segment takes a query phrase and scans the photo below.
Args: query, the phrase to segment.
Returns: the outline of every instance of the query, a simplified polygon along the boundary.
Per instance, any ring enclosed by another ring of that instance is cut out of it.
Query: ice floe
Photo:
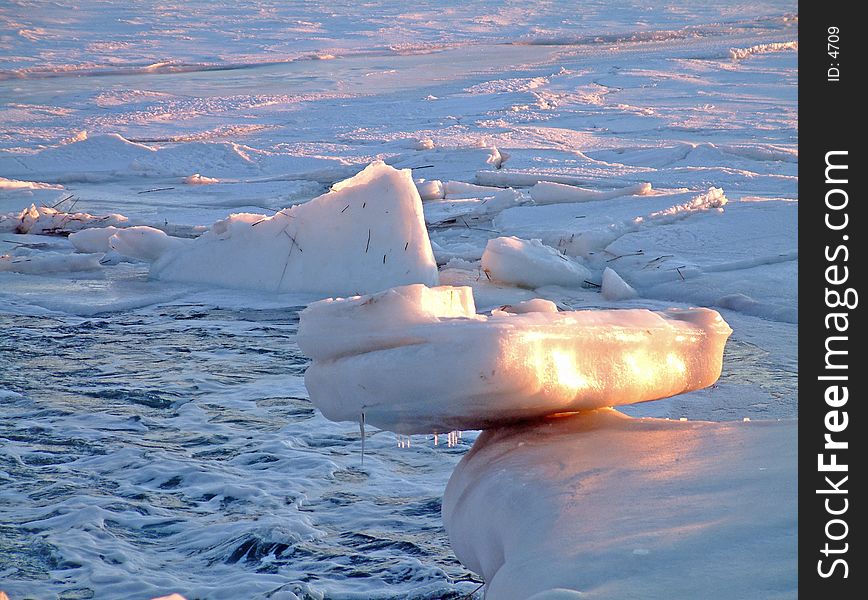
[[[438,280],[437,269],[422,212],[422,204],[409,171],[395,169],[377,160],[352,178],[335,184],[329,192],[309,202],[281,210],[270,216],[258,214],[235,214],[214,224],[206,233],[187,244],[169,243],[155,230],[144,231],[131,232],[119,231],[109,241],[120,254],[151,261],[151,275],[159,279],[279,292],[300,291],[329,295],[368,293],[403,284],[420,283],[435,285]]]
[[[500,310],[490,316],[476,315],[471,289],[446,286],[434,288],[414,284],[371,295],[315,302],[302,311],[298,346],[314,360],[304,378],[313,403],[331,420],[358,421],[361,415],[374,426],[406,434],[482,428],[551,414],[633,403],[666,397],[711,385],[720,375],[723,346],[732,331],[716,311],[705,309],[657,311],[641,310],[551,312],[549,303],[515,315]]]

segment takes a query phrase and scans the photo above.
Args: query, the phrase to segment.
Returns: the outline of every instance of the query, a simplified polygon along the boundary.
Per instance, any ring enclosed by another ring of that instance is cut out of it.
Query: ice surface
[[[69,273],[81,271],[93,271],[101,268],[99,262],[102,255],[98,254],[70,254],[55,252],[41,252],[37,254],[17,255],[0,255],[0,272],[4,271],[37,275],[53,273]]]
[[[129,235],[121,230],[110,240],[114,249],[137,258],[152,259],[151,274],[158,279],[191,282],[270,291],[301,291],[331,295],[373,292],[397,285],[413,283],[437,284],[437,270],[423,218],[421,200],[408,170],[397,170],[377,160],[350,179],[335,184],[330,192],[307,203],[279,211],[274,215],[236,214],[214,224],[207,233],[185,245],[165,246],[168,251],[155,253],[152,244],[143,252],[130,250]]]
[[[409,286],[363,297],[318,301],[302,311],[298,346],[314,360],[304,378],[312,401],[329,420],[357,421],[363,412],[368,424],[406,434],[485,428],[532,417],[657,399],[712,385],[720,374],[723,349],[731,330],[716,311],[705,309],[655,311],[641,310],[551,312],[549,303],[519,315],[498,311],[490,316],[476,315],[469,288]]]
[[[525,240],[514,237],[500,237],[489,241],[481,258],[481,264],[486,275],[496,281],[513,284],[521,287],[534,288],[550,285],[559,285],[569,287],[582,286],[592,273],[578,260],[564,255],[553,248],[545,245],[539,239]]]
[[[598,411],[483,432],[452,475],[443,499],[443,519],[456,555],[467,567],[485,577],[487,600],[523,600],[529,598],[661,599],[678,598],[781,600],[795,596],[797,579],[796,422],[734,423],[684,422],[655,419],[631,419],[609,408]]]
[[[701,305],[718,306],[789,322],[797,323],[797,252],[792,238],[797,226],[797,203],[791,201],[766,200],[728,203],[721,215],[713,212],[694,216],[689,220],[672,222],[627,233],[608,245],[602,255],[606,265],[614,267],[624,279],[645,297],[673,300],[679,299]]]
[[[703,194],[685,193],[643,196],[629,196],[584,203],[562,203],[538,207],[526,206],[507,209],[494,218],[493,225],[503,234],[524,237],[535,236],[541,238],[542,242],[565,252],[570,255],[587,257],[602,250],[609,244],[628,233],[665,223],[681,220],[708,211],[719,213],[728,200],[720,188],[713,188]]]

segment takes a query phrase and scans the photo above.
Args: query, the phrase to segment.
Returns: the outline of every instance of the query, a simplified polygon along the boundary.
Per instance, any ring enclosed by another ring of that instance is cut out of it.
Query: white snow
[[[118,231],[109,243],[121,254],[153,261],[150,274],[158,279],[271,291],[300,291],[329,295],[372,292],[398,285],[413,283],[436,285],[438,278],[436,265],[422,214],[422,204],[409,171],[395,169],[377,160],[351,178],[335,184],[331,191],[307,203],[281,210],[272,216],[256,214],[235,214],[214,224],[209,231],[188,244],[169,243],[155,230]],[[147,239],[140,239],[147,232]]]
[[[346,174],[349,166],[346,161],[313,156],[303,156],[248,147],[234,142],[186,140],[185,144],[160,147],[131,141],[118,134],[110,134],[89,137],[22,156],[0,155],[0,172],[20,177],[35,172],[50,183],[64,183],[109,182],[134,175],[153,178],[161,177],[186,178],[192,173],[206,171],[211,178],[299,173],[304,178],[328,180],[335,175]],[[482,164],[488,164],[483,157]]]
[[[452,475],[443,499],[443,519],[458,559],[486,580],[486,600],[523,600],[529,598],[593,598],[601,600],[678,598],[780,600],[795,597],[797,580],[796,425],[794,421],[717,423],[652,419],[631,419],[609,408],[598,411],[483,432]]]
[[[534,186],[542,181],[567,185],[579,186],[588,183],[586,179],[582,177],[569,175],[557,175],[533,173],[528,173],[505,169],[500,171],[491,171],[485,170],[477,172],[475,178],[476,184],[483,186],[510,187],[523,187]]]
[[[484,271],[489,277],[496,281],[513,284],[521,287],[534,288],[550,285],[573,287],[581,286],[591,276],[591,272],[576,259],[566,256],[550,246],[546,246],[539,239],[525,240],[514,237],[501,237],[489,240],[481,259],[481,264]]]
[[[490,316],[476,315],[469,288],[409,286],[368,296],[325,300],[311,304],[301,313],[299,348],[314,361],[304,376],[311,400],[329,420],[358,421],[363,412],[368,424],[406,434],[485,428],[524,419],[605,406],[629,404],[671,396],[711,385],[719,377],[724,344],[732,331],[717,312],[707,309],[656,311],[643,310],[551,312],[548,304],[540,311],[513,314],[497,310]]]
[[[418,172],[427,178],[445,181],[450,179],[471,180],[479,169],[499,169],[505,160],[504,156],[495,146],[486,144],[474,144],[476,145],[439,146],[429,150],[420,150],[399,154],[386,160],[387,163],[397,168],[414,168],[425,167]]]

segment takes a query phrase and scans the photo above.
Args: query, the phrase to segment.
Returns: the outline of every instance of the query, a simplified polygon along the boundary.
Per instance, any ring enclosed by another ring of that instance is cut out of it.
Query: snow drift
[[[791,598],[796,595],[796,447],[796,422],[730,423],[684,422],[655,419],[631,419],[609,408],[598,411],[483,432],[452,474],[443,499],[443,519],[453,549],[463,564],[486,579],[486,600],[524,600],[530,598],[593,598],[598,600],[684,598],[765,600]]]
[[[397,170],[377,160],[352,178],[335,184],[329,192],[304,204],[284,209],[271,216],[252,214],[235,214],[214,224],[207,233],[187,244],[168,244],[164,238],[153,232],[148,232],[154,244],[143,243],[142,232],[120,230],[110,239],[111,247],[128,256],[152,261],[151,276],[165,280],[196,282],[231,287],[277,291],[309,292],[327,295],[368,293],[403,284],[420,283],[435,285],[438,279],[437,269],[423,217],[421,201],[409,170]]]
[[[315,302],[302,311],[298,337],[299,346],[313,361],[304,378],[312,402],[332,421],[358,421],[363,412],[367,423],[404,434],[485,428],[547,415],[658,399],[711,385],[720,375],[724,343],[732,331],[716,311],[705,309],[656,311],[632,310],[552,312],[547,304],[543,311],[514,314],[499,310],[490,316],[476,315],[471,290],[463,287],[413,285],[391,289],[374,295]]]

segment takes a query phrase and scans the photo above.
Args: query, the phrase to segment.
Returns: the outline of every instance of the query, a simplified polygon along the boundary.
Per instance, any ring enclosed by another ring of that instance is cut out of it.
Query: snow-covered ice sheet
[[[678,598],[782,600],[796,595],[797,576],[796,427],[795,421],[714,423],[629,418],[611,409],[597,411],[483,432],[455,470],[444,494],[443,518],[455,552],[464,564],[486,578],[486,600],[545,598],[643,599]]]
[[[411,286],[396,288],[372,295],[341,299],[328,299],[312,304],[302,312],[298,345],[313,360],[304,377],[312,401],[327,418],[338,421],[359,421],[404,434],[487,428],[510,422],[561,413],[654,400],[710,386],[720,375],[723,349],[731,330],[716,311],[700,309],[653,312],[645,310],[551,312],[551,303],[543,303],[543,310],[495,311],[490,317],[476,314],[471,288]]]

